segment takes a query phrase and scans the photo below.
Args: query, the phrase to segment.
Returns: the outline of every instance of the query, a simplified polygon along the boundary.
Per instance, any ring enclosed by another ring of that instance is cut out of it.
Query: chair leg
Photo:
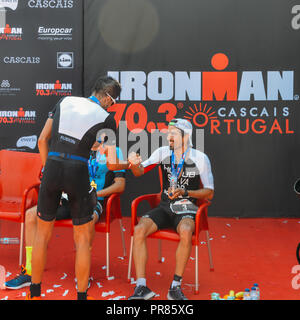
[[[122,223],[122,219],[119,219],[120,226],[121,236],[123,248],[123,256],[125,257],[127,256],[126,249],[124,234],[123,224]]]
[[[128,273],[128,277],[127,278],[129,283],[131,280],[131,269],[132,263],[133,247],[133,236],[131,236],[130,250],[129,255]]]
[[[109,253],[109,233],[106,233],[106,276],[108,279],[109,275],[109,258],[110,260]]]
[[[21,266],[22,265],[23,251],[24,234],[24,222],[21,223],[20,232],[20,244],[19,259],[19,266]]]
[[[162,241],[160,238],[158,241],[158,262],[161,263],[162,263]]]
[[[209,232],[210,231],[206,231],[207,244],[209,257],[210,269],[210,271],[214,271],[213,261],[212,256],[211,247],[209,237],[210,239]]]
[[[199,273],[198,269],[199,271],[198,267],[199,269],[198,260],[198,243],[195,247],[195,294],[198,294],[199,292],[199,276],[198,271]]]

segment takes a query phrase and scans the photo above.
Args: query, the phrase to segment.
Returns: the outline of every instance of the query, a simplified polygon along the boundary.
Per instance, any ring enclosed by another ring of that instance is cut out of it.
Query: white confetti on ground
[[[111,281],[109,280],[114,280],[116,278],[113,276],[111,276],[106,279],[108,280]]]
[[[124,260],[124,257],[118,256],[119,259]]]
[[[156,272],[156,275],[161,275],[161,273],[160,272]]]
[[[63,277],[59,278],[62,280],[63,280],[68,276],[66,275],[68,274],[64,273]]]
[[[232,226],[228,223],[227,222],[226,226],[230,227]]]
[[[103,286],[99,283],[101,282],[96,282],[96,283],[98,287],[98,288],[102,288]]]
[[[115,300],[126,299],[126,296],[118,296],[116,297],[107,299],[110,300]]]
[[[53,287],[56,288],[61,287],[61,285],[58,285],[54,284]]]
[[[21,296],[22,294],[22,297],[26,297],[27,292],[26,294],[26,292],[22,292]]]
[[[6,277],[8,277],[13,273],[8,272],[6,273]]]
[[[69,290],[65,290],[65,291],[62,295],[62,296],[66,296],[68,294]]]
[[[194,257],[190,257],[190,260],[195,260],[195,258]]]
[[[5,296],[5,297],[0,300],[8,300],[8,296]]]
[[[45,291],[48,293],[54,292],[54,290],[53,289],[49,289]]]
[[[116,294],[115,293],[114,291],[111,291],[107,292],[102,292],[102,297],[106,297],[112,295]]]
[[[106,266],[102,266],[102,268],[104,271],[107,267]]]

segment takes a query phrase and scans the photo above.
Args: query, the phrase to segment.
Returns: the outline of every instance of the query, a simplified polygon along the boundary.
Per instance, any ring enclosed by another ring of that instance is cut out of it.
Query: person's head
[[[116,103],[116,99],[119,97],[121,90],[121,86],[119,82],[113,78],[109,76],[102,76],[97,79],[92,89],[92,94],[99,100],[102,107],[106,108]]]
[[[103,143],[107,141],[108,138],[104,132],[103,133],[102,132],[98,138],[97,137],[97,142],[102,145]]]
[[[184,119],[180,119],[178,118],[170,121],[168,127],[168,131],[167,140],[169,141],[169,145],[172,150],[181,149],[184,147],[185,150],[188,146],[192,147],[192,130],[193,130],[192,126],[190,122]]]

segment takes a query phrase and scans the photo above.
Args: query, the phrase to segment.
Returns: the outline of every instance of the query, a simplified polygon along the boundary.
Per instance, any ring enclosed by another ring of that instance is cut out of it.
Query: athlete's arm
[[[107,163],[107,168],[111,171],[116,171],[128,169],[129,165],[130,164],[126,161],[119,159],[117,155],[116,144],[116,122],[113,116],[113,114],[110,114],[105,120],[104,125],[104,129],[103,129],[107,138],[107,139],[104,146]]]
[[[129,168],[129,163],[128,161],[120,160],[117,156],[116,145],[105,145],[105,153],[107,161],[107,167],[110,171],[114,171],[125,170]]]
[[[163,147],[156,149],[151,155],[150,158],[142,162],[141,157],[135,153],[131,153],[128,158],[130,163],[131,163],[130,168],[131,169],[134,176],[138,177],[148,172],[154,168],[159,165],[159,164],[165,156],[167,152],[168,155],[169,151],[169,148]]]
[[[101,190],[97,191],[97,196],[100,197],[105,197],[109,196],[114,193],[120,193],[124,192],[125,188],[125,181],[126,179],[122,177],[115,177],[114,180],[113,184]]]
[[[133,152],[129,155],[128,160],[130,164],[130,168],[135,177],[138,177],[144,174],[145,173],[144,168],[141,164],[141,157],[137,154]]]
[[[49,148],[49,144],[48,143],[51,137],[51,136],[53,120],[54,119],[48,118],[40,135],[38,141],[38,146],[40,154],[42,161],[43,166],[45,166],[48,155]]]

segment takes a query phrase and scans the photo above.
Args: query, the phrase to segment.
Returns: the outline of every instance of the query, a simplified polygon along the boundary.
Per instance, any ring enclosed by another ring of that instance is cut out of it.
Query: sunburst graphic
[[[184,112],[188,115],[183,116],[188,120],[193,122],[195,126],[202,128],[205,127],[210,119],[217,119],[217,117],[213,115],[217,112],[213,111],[212,112],[212,107],[207,107],[206,103],[203,107],[201,103],[200,103],[199,107],[195,104],[194,103],[194,108],[190,107],[189,108],[190,112],[186,111]]]

